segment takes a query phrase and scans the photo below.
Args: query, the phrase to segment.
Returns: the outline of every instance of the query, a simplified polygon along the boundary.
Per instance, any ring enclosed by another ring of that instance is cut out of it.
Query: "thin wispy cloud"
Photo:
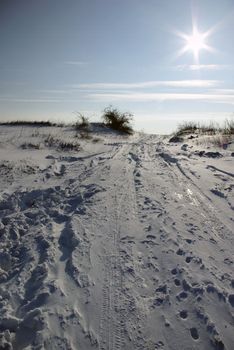
[[[174,67],[175,70],[182,71],[188,70],[191,71],[196,71],[205,70],[210,71],[225,70],[229,70],[233,69],[233,66],[229,65],[211,64],[195,64],[191,65],[178,65]]]
[[[234,89],[214,89],[214,92],[220,94],[234,94]]]
[[[193,71],[206,70],[219,70],[224,69],[224,67],[216,64],[205,65],[197,64],[195,65],[191,65],[189,66],[189,70]]]
[[[177,80],[173,81],[150,81],[131,83],[97,83],[81,84],[77,84],[72,86],[73,88],[90,89],[100,89],[104,90],[109,89],[131,89],[148,88],[161,87],[184,88],[206,88],[218,86],[221,83],[217,80]]]
[[[158,93],[128,93],[124,94],[124,93],[120,94],[110,93],[95,93],[86,95],[87,98],[93,99],[101,101],[118,101],[141,102],[145,102],[156,101],[160,102],[165,101],[200,101],[220,103],[234,104],[234,94],[227,94],[201,93]]]
[[[71,92],[71,90],[59,89],[42,89],[44,90],[40,90],[38,91],[42,94],[49,94],[54,95],[58,94],[59,96],[65,94],[70,94]]]

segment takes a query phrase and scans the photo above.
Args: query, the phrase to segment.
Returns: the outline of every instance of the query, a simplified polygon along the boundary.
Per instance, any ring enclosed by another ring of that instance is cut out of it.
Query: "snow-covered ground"
[[[155,135],[136,134],[130,138],[101,130],[90,140],[76,138],[74,130],[68,128],[18,127],[0,126],[0,349],[129,350],[185,350],[234,349],[234,218],[233,214],[234,202],[234,144],[219,150],[197,138],[186,139],[183,144],[169,143],[167,138]],[[66,149],[67,142],[72,143],[73,150]]]

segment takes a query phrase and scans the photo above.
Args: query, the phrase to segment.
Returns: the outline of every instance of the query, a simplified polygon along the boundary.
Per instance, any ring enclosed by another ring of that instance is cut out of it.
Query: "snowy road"
[[[81,153],[60,153],[54,150],[18,150],[20,159],[11,161],[2,155],[0,169],[1,173],[0,232],[1,246],[0,257],[1,349],[54,349],[145,350],[233,349],[234,301],[233,245],[233,158],[227,153],[223,159],[202,158],[194,152],[178,152],[178,147],[168,144],[164,138],[156,135],[138,135],[133,138],[107,137],[101,144],[84,146]]]

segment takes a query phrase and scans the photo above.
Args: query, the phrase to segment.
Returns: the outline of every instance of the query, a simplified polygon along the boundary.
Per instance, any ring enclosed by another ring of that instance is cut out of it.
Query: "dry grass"
[[[78,112],[76,112],[77,118],[77,120],[75,124],[74,125],[76,131],[84,131],[88,132],[90,128],[90,122],[88,118],[89,117],[86,117],[82,114]]]
[[[20,145],[22,146],[19,146],[23,149],[32,149],[39,150],[40,148],[40,144],[33,143],[29,142],[26,142]]]
[[[80,149],[80,144],[76,142],[66,141],[60,139],[53,136],[54,135],[49,134],[44,141],[45,146],[51,148],[56,148],[57,150],[70,151],[79,151]]]
[[[36,127],[34,126],[41,127],[54,127],[52,126],[62,127],[66,124],[62,123],[56,123],[49,121],[31,121],[19,120],[15,120],[17,121],[0,122],[0,125],[5,126],[29,126]]]

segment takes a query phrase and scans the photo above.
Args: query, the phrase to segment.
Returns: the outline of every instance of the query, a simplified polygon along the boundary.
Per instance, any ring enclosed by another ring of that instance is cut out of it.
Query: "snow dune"
[[[70,128],[16,127],[1,126],[0,137],[0,349],[4,349],[141,350],[233,349],[234,339],[234,286],[233,263],[234,224],[233,211],[234,166],[233,142],[224,150],[205,146],[196,139],[186,140],[185,144],[168,143],[168,138],[162,136],[137,134],[128,138],[104,131],[98,133],[93,140],[77,139]],[[73,143],[74,149],[70,150],[60,147],[59,141]]]

